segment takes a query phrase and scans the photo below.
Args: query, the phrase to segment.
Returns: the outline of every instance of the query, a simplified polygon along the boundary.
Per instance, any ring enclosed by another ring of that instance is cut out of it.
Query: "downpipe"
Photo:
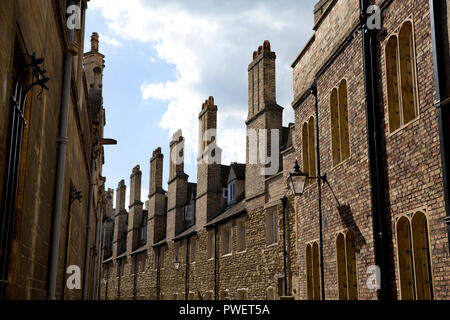
[[[368,150],[370,182],[372,221],[375,263],[380,269],[381,277],[377,291],[377,298],[380,300],[392,300],[392,296],[390,288],[389,266],[387,262],[387,239],[386,222],[384,216],[384,187],[381,145],[381,127],[377,109],[379,105],[378,100],[378,95],[376,73],[377,66],[376,61],[376,30],[369,29],[367,25],[367,11],[369,6],[367,0],[361,0],[360,5],[361,15],[364,67],[365,101],[366,107],[366,119]]]
[[[433,50],[434,76],[436,91],[436,104],[435,104],[437,116],[440,142],[440,150],[442,170],[444,199],[446,215],[445,220],[447,232],[449,251],[450,253],[450,207],[449,180],[448,173],[450,169],[450,158],[449,124],[449,106],[450,100],[446,91],[446,86],[448,85],[444,67],[446,54],[442,46],[443,40],[441,32],[442,22],[442,16],[446,11],[441,5],[442,1],[438,0],[429,0],[430,12],[431,31]]]
[[[90,250],[90,231],[91,227],[90,223],[93,209],[93,179],[95,172],[94,168],[95,164],[95,154],[91,158],[91,168],[89,192],[89,201],[87,217],[86,226],[85,249],[84,265],[83,272],[82,300],[87,300],[88,292],[89,266]]]
[[[68,140],[68,128],[69,106],[70,92],[71,86],[72,68],[74,53],[66,49],[64,60],[62,95],[59,125],[59,132],[57,141],[58,145],[58,149],[56,175],[55,190],[52,221],[51,228],[51,233],[49,255],[49,264],[47,279],[47,288],[46,299],[51,300],[56,300],[56,288],[58,269],[58,261],[60,245],[59,241],[60,237],[63,200],[66,156]],[[74,39],[74,30],[68,30],[68,42],[71,43]]]

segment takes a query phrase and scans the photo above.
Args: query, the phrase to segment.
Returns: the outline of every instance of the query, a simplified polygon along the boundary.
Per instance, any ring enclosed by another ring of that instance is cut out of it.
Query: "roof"
[[[196,227],[197,226],[193,225],[178,235],[173,239],[175,241],[184,238],[188,236],[196,233]]]
[[[160,246],[166,244],[167,240],[166,242],[166,238],[165,238],[160,241],[152,245],[152,247],[155,247]]]
[[[219,223],[225,222],[226,221],[239,215],[243,214],[247,212],[245,204],[245,199],[242,199],[242,200],[230,207],[226,207],[210,220],[206,225],[206,227],[210,227]]]
[[[227,187],[228,185],[228,178],[230,170],[230,166],[222,165],[221,166],[221,184],[223,188]]]
[[[232,163],[230,166],[230,170],[229,175],[227,181],[227,183],[235,179],[240,180],[245,180],[245,178],[246,164]]]
[[[285,150],[290,148],[291,146],[292,148],[292,136],[293,132],[294,124],[290,123],[288,127],[283,127],[282,130],[281,150]]]

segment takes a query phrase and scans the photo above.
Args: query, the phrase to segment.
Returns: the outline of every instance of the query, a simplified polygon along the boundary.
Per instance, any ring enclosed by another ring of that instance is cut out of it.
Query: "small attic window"
[[[223,188],[222,196],[224,199],[228,199],[228,188]]]
[[[233,203],[231,202],[235,201],[235,190],[236,186],[235,181],[233,181],[228,184],[228,203]]]

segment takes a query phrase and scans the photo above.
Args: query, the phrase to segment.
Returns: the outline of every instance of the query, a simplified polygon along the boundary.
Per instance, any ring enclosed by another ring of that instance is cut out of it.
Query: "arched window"
[[[343,233],[340,233],[336,239],[337,261],[338,288],[338,295],[340,300],[348,300],[347,289],[347,270],[346,266],[345,243],[345,237]]]
[[[400,126],[399,96],[398,71],[398,56],[397,51],[398,43],[397,38],[394,34],[388,41],[386,47],[386,73],[387,83],[388,105],[389,126],[390,132],[397,130]]]
[[[398,32],[394,33],[388,40],[385,47],[386,71],[387,97],[388,103],[389,131],[392,132],[412,121],[418,116],[417,99],[416,94],[417,90],[416,85],[416,77],[414,51],[413,26],[411,21],[406,21],[400,28]]]
[[[425,214],[419,210],[413,216],[411,220],[406,217],[400,218],[397,223],[397,242],[398,258],[401,293],[402,300],[411,300],[415,299],[424,300],[433,299],[430,253],[429,255],[427,220]]]
[[[352,231],[348,231],[346,235],[346,254],[347,274],[347,278],[348,300],[357,300],[358,298],[357,276],[356,259],[356,246],[354,234]]]
[[[320,300],[320,279],[319,250],[319,246],[317,242],[314,242],[312,246],[312,257],[313,289],[313,299],[316,300]]]
[[[402,27],[399,34],[399,43],[400,61],[402,102],[403,108],[403,123],[405,124],[416,118],[417,114],[415,104],[415,94],[416,90],[415,81],[414,58],[413,47],[414,49],[413,38],[413,30],[411,21],[407,21]]]
[[[312,116],[308,121],[303,124],[302,131],[302,144],[303,166],[303,172],[307,173],[309,177],[316,177],[316,167],[315,144],[315,122]],[[308,179],[306,183],[310,185],[313,181],[312,179]]]
[[[275,291],[274,287],[268,287],[266,291],[266,300],[275,300]]]
[[[313,288],[312,263],[312,248],[311,244],[307,244],[306,251],[306,270],[307,290],[307,299],[312,301],[313,297]]]
[[[314,118],[310,117],[308,124],[308,131],[309,135],[308,139],[309,147],[309,166],[310,170],[309,171],[309,176],[314,178],[317,174],[316,173],[316,167],[315,146],[315,127]]]
[[[339,120],[340,126],[339,124],[340,131],[341,161],[342,161],[350,157],[349,136],[348,113],[348,105],[347,86],[347,82],[345,79],[341,81],[339,88]]]
[[[307,296],[308,300],[319,300],[321,295],[320,290],[320,278],[319,251],[319,247],[317,242],[312,242],[314,243],[307,244],[306,250],[306,254],[307,288]]]
[[[304,123],[302,129],[302,144],[303,168],[303,172],[309,174],[309,149],[308,144],[309,146],[308,139],[308,124],[306,123]]]
[[[354,235],[352,231],[348,231],[347,233],[339,233],[336,240],[337,256],[338,289],[339,299],[344,300],[358,300],[356,261],[356,248]]]
[[[432,288],[431,265],[430,260],[427,221],[426,217],[423,212],[417,212],[414,216],[412,220],[413,249],[415,270],[416,298],[419,300],[427,300],[432,299]]]
[[[332,147],[332,155],[333,165],[336,165],[350,157],[349,135],[348,116],[347,82],[344,78],[340,83],[339,87],[332,90],[330,101],[330,107]]]
[[[340,149],[340,138],[339,117],[338,96],[338,92],[336,88],[332,92],[330,102],[331,129],[331,135],[332,139],[331,143],[332,147],[332,155],[333,165],[337,165],[340,161],[341,150]]]

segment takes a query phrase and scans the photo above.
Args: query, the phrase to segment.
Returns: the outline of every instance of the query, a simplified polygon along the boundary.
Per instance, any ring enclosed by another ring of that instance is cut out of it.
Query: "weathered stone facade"
[[[57,268],[56,299],[81,299],[84,294],[88,298],[96,297],[97,251],[101,221],[104,209],[104,179],[101,174],[104,161],[103,147],[94,140],[102,139],[105,122],[105,111],[102,105],[101,89],[104,58],[98,51],[98,35],[93,34],[91,51],[83,56],[85,13],[87,1],[77,1],[81,14],[81,29],[75,31],[75,41],[69,41],[66,23],[67,19],[66,10],[69,1],[47,1],[5,0],[0,3],[0,68],[1,72],[0,107],[0,190],[2,237],[1,257],[2,273],[0,277],[1,285],[7,299],[44,299],[48,290],[49,249],[51,244],[52,216],[54,212],[58,150],[58,131],[62,103],[65,53],[70,52],[74,55],[69,97],[67,143],[64,177],[61,225],[55,226],[60,232]],[[49,80],[45,84],[48,89],[34,87],[29,93],[24,113],[26,124],[23,131],[17,193],[14,210],[2,211],[6,198],[14,195],[10,192],[4,193],[4,187],[12,176],[12,171],[5,172],[10,134],[14,77],[29,63],[32,52],[38,58],[44,58],[41,66]],[[83,285],[83,276],[87,277],[88,287],[70,290],[64,285],[67,278],[65,267],[70,265],[80,266],[81,272],[81,285]],[[13,217],[12,242],[3,242],[6,232],[3,217]],[[74,191],[81,191],[82,199],[73,201],[70,209],[70,197],[75,195]],[[89,200],[90,189],[92,193],[91,216],[88,222]],[[88,269],[84,269],[87,250]],[[5,261],[9,262],[9,266],[3,269]],[[8,246],[11,254],[6,254]],[[87,244],[87,232],[90,240]]]
[[[265,165],[252,161],[252,157],[260,152],[258,143],[255,151],[247,137],[247,158],[244,175],[237,173],[239,164],[224,165],[199,163],[196,189],[194,222],[188,218],[193,193],[182,166],[172,165],[168,193],[162,190],[162,156],[159,148],[154,151],[151,163],[146,244],[120,256],[115,253],[103,263],[102,299],[276,299],[285,294],[300,299],[377,299],[377,289],[373,284],[376,261],[374,239],[371,174],[367,125],[365,75],[362,30],[358,0],[320,0],[315,9],[314,35],[293,63],[295,124],[282,128],[282,107],[277,105],[275,91],[275,55],[267,41],[254,52],[249,68],[247,131],[267,129],[266,153],[274,143],[269,130],[278,130],[281,162],[277,173],[268,175],[260,174]],[[385,258],[389,267],[383,271],[387,276],[388,290],[394,299],[423,298],[448,299],[450,292],[449,246],[446,233],[444,196],[439,144],[439,131],[434,108],[435,92],[429,3],[425,1],[374,1],[381,9],[382,29],[377,31],[378,110],[382,120],[381,155],[383,167],[379,169],[385,180],[383,199],[388,231],[383,235],[386,245]],[[393,105],[388,96],[389,89],[386,58],[386,42],[392,34],[398,34],[405,20],[413,26],[407,52],[394,62],[411,71],[400,73],[405,83],[393,85],[401,95],[402,106],[406,108],[407,98],[414,100],[415,116],[398,130],[390,132],[389,116]],[[286,181],[296,159],[310,177],[326,174],[326,180],[321,180],[321,200],[323,235],[323,257],[319,253],[320,239],[319,222],[318,180],[308,182],[302,195],[290,195]],[[200,115],[199,161],[203,158],[206,146],[220,144],[215,138],[203,140],[204,129],[215,129],[217,108],[210,97],[203,105]],[[283,195],[288,195],[286,205],[287,289],[284,293],[283,234]],[[184,140],[178,132],[171,144],[171,149]],[[316,123],[314,83],[317,87],[318,129]],[[414,93],[406,97],[409,78]],[[320,147],[320,164],[315,154],[317,141]],[[324,296],[322,296],[320,274],[324,275]],[[333,109],[334,101],[339,111]]]

